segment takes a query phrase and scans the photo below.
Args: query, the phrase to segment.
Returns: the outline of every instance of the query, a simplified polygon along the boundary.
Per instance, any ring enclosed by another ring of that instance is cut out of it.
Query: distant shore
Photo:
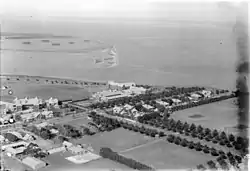
[[[77,80],[69,78],[50,77],[42,76],[38,76],[24,75],[0,74],[0,78],[1,80],[12,81],[19,81],[26,79],[24,80],[32,82],[35,81],[43,81],[47,83],[48,84],[52,84],[52,82],[56,84],[61,84],[66,85],[64,84],[72,85],[72,84],[76,85],[91,86],[95,85],[99,86],[100,85],[104,86],[107,85],[107,81],[103,81],[85,80]]]

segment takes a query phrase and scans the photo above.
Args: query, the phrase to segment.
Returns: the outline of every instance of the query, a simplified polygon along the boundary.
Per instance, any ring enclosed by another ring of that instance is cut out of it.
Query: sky
[[[183,17],[187,16],[187,13],[191,17],[196,17],[202,14],[206,17],[212,17],[214,13],[210,5],[205,5],[205,2],[216,2],[220,0],[198,0],[194,1],[184,0],[142,0],[0,0],[0,14],[4,14],[6,16],[10,15],[19,16],[28,16],[39,17],[58,16],[81,17],[116,17],[139,18],[162,17],[167,17],[173,15],[177,13]],[[194,12],[196,16],[193,15]],[[175,2],[175,5],[172,3]]]

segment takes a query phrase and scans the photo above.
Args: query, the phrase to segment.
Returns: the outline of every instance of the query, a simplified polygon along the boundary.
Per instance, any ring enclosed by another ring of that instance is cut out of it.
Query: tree
[[[198,165],[197,165],[196,169],[197,167],[197,169],[202,171],[206,170],[206,167],[201,164],[200,164]]]
[[[15,115],[15,120],[18,121],[22,121],[22,117],[18,114]]]
[[[215,163],[213,163],[215,162],[211,160],[207,162],[207,166],[208,165],[210,169],[216,169],[217,168]]]

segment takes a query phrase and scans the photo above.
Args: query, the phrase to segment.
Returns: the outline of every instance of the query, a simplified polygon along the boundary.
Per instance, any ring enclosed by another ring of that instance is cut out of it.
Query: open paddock
[[[47,167],[41,169],[38,171],[81,171],[98,170],[109,170],[113,168],[117,168],[119,170],[126,170],[130,169],[126,166],[107,159],[99,158],[101,159],[94,160],[90,162],[81,164],[76,164],[66,159],[68,157],[72,156],[72,153],[68,152],[59,152],[61,153],[56,153],[48,156],[46,160],[47,161],[48,161],[50,165]]]
[[[86,88],[82,88],[74,86],[64,85],[48,85],[44,84],[26,83],[19,83],[21,84],[14,82],[16,83],[9,83],[8,86],[10,86],[13,92],[12,96],[8,94],[8,90],[2,90],[1,95],[1,99],[4,101],[11,102],[13,101],[15,97],[22,98],[26,97],[30,97],[32,98],[37,96],[43,99],[49,99],[50,97],[54,97],[62,100],[67,99],[82,99],[90,96],[90,94]]]
[[[80,139],[72,140],[76,143],[85,144],[91,144],[93,148],[95,153],[99,153],[100,148],[103,147],[108,147],[117,152],[125,150],[129,148],[131,148],[154,140],[154,138],[142,135],[142,134],[127,130],[123,128],[119,128],[112,131],[108,132],[99,133],[92,136],[84,136],[84,137]]]
[[[172,118],[176,120],[180,120],[184,122],[193,123],[199,125],[199,124],[205,127],[213,129],[219,129],[221,130],[225,128],[232,127],[236,126],[237,122],[237,109],[233,102],[236,99],[231,99],[223,101],[200,106],[175,112],[171,115]],[[201,116],[199,117],[193,117],[195,116]]]
[[[194,151],[196,150],[191,150],[187,148],[175,145],[176,144],[171,144],[164,140],[161,140],[154,143],[146,144],[145,145],[135,149],[127,151],[123,153],[122,154],[127,157],[134,159],[150,166],[152,166],[157,169],[182,169],[195,168],[197,164],[205,163],[209,160],[214,159],[212,156],[198,152]]]

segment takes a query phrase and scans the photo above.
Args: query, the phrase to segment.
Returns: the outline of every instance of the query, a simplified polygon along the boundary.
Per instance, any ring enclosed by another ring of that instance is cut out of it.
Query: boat
[[[52,46],[60,46],[60,43],[52,43]]]
[[[31,42],[23,42],[23,44],[31,44]]]
[[[43,42],[51,42],[48,40],[40,40]]]

